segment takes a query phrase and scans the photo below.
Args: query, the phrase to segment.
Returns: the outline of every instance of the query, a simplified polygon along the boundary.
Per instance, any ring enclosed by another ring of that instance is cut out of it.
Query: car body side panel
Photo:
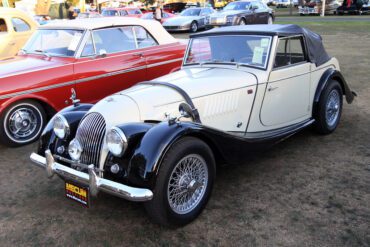
[[[118,91],[131,86],[140,81],[146,80],[146,67],[145,58],[136,55],[136,51],[130,51],[128,52],[123,52],[115,54],[109,54],[105,57],[92,58],[83,58],[74,65],[76,80],[76,91],[79,99],[83,102],[90,103],[94,103],[96,102],[105,96],[112,94]]]
[[[266,126],[275,126],[283,124],[290,125],[301,121],[302,118],[310,118],[310,112],[309,101],[310,95],[310,85],[311,63],[305,62],[306,63],[289,66],[290,67],[276,69],[271,72],[267,88],[263,102],[260,115],[262,124]]]
[[[150,80],[172,72],[180,69],[182,62],[186,46],[180,43],[174,43],[176,44],[165,45],[149,48],[138,50],[138,53],[142,53],[146,61],[147,67],[147,73],[146,80]]]
[[[33,70],[29,69],[23,73],[18,74],[16,73],[12,75],[8,73],[5,77],[0,77],[0,112],[10,104],[23,99],[37,99],[46,103],[55,110],[59,110],[70,104],[69,98],[71,94],[71,89],[74,88],[75,81],[74,80],[72,59],[68,58],[65,59],[51,58],[53,66],[46,66]],[[2,62],[6,63],[7,61]]]

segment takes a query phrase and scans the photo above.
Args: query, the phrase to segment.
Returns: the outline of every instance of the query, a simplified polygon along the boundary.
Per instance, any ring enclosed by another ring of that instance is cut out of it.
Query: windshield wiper
[[[36,49],[38,50],[34,50],[34,52],[40,53],[44,55],[49,58],[51,57],[50,53],[49,55],[47,51],[42,51],[44,50]]]

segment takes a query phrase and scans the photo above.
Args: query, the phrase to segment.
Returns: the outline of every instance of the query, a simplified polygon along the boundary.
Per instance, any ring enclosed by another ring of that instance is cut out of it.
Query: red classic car
[[[7,146],[16,146],[29,143],[38,138],[46,121],[56,112],[72,103],[69,98],[73,89],[81,101],[93,103],[106,96],[129,87],[138,82],[152,79],[166,74],[180,68],[185,48],[185,44],[179,42],[164,30],[160,23],[153,21],[130,18],[115,17],[113,18],[99,18],[54,22],[41,27],[36,31],[19,54],[11,59],[0,61],[0,141]]]

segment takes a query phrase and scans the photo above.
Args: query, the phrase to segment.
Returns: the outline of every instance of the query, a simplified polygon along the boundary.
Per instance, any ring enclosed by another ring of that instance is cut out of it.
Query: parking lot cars
[[[185,45],[180,43],[165,31],[160,23],[133,18],[111,17],[113,18],[97,18],[55,22],[40,27],[34,34],[23,48],[23,52],[14,58],[0,62],[0,141],[4,144],[14,146],[30,143],[38,138],[48,118],[57,111],[68,105],[71,89],[75,90],[80,99],[84,102],[95,102],[108,95],[131,86],[137,82],[157,77],[168,73],[181,66]]]
[[[76,18],[78,19],[89,18],[94,18],[103,17],[97,12],[82,12],[78,14]]]
[[[215,177],[216,163],[238,164],[260,149],[264,149],[311,125],[320,133],[329,134],[335,130],[340,120],[344,95],[349,104],[353,101],[354,95],[341,74],[338,61],[326,53],[320,35],[295,25],[253,25],[216,29],[192,35],[185,56],[181,70],[154,80],[143,82],[135,86],[107,97],[94,105],[78,104],[64,109],[47,125],[40,140],[39,150],[30,156],[34,164],[46,170],[49,177],[55,174],[66,180],[66,196],[78,201],[86,206],[90,195],[95,196],[100,191],[134,201],[145,201],[145,208],[154,221],[164,225],[183,225],[193,220],[199,215],[209,199]]]
[[[106,8],[102,10],[101,15],[104,17],[123,16],[126,17],[135,17],[140,18],[142,14],[141,10],[139,8],[133,7],[124,7],[122,8]]]
[[[344,0],[346,1],[343,1],[342,5],[338,7],[336,12],[340,15],[349,14],[366,14],[370,13],[370,1],[368,0],[356,0],[348,2],[348,0]]]
[[[167,20],[176,16],[175,14],[169,13],[164,11],[163,10],[162,15],[161,23],[165,22]],[[152,12],[148,12],[144,14],[140,17],[143,19],[150,20],[154,20],[154,13]]]
[[[307,3],[303,6],[299,6],[298,8],[298,12],[301,16],[306,15],[320,15],[322,11],[322,1],[320,0],[311,0],[311,1]],[[337,13],[337,8],[340,6],[338,1],[334,0],[329,0],[325,2],[325,14],[328,15],[332,14],[333,15]]]
[[[207,18],[206,23],[207,27],[211,28],[212,27],[227,26],[236,25],[259,24],[272,24],[274,19],[274,13],[272,9],[268,7],[260,1],[242,1],[230,2],[222,11],[214,13]]]
[[[164,22],[163,23],[163,27],[168,31],[185,31],[196,32],[200,29],[204,29],[205,27],[205,19],[215,11],[211,8],[206,7],[204,8],[190,8],[183,10],[178,16],[169,19]]]
[[[36,29],[38,25],[37,22],[24,12],[13,8],[4,8],[0,7],[0,60],[12,57],[17,54],[20,48],[25,44],[27,40]]]

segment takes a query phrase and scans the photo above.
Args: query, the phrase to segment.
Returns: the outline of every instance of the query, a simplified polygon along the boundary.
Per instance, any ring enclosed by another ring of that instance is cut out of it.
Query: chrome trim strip
[[[101,191],[132,201],[147,201],[153,199],[153,193],[151,190],[143,188],[137,188],[129,186],[106,179],[97,176],[94,169],[94,165],[89,165],[88,169],[89,173],[81,172],[55,162],[50,150],[46,150],[45,153],[46,158],[42,156],[35,153],[32,153],[30,157],[31,161],[33,161],[35,165],[41,168],[46,170],[47,175],[50,179],[55,173],[63,178],[78,182],[89,186],[90,190],[92,196],[97,196],[98,192]]]
[[[66,82],[58,84],[47,86],[42,87],[34,89],[26,90],[25,91],[8,94],[7,94],[0,96],[0,100],[10,98],[15,97],[20,95],[33,93],[47,90],[61,87],[75,84],[75,81],[70,81]]]
[[[56,84],[49,86],[42,87],[34,89],[27,90],[20,92],[13,93],[0,96],[0,100],[15,97],[20,95],[38,92],[61,87],[89,81],[107,77],[122,74],[153,67],[159,66],[175,62],[180,61],[183,59],[181,58],[176,58],[178,59],[174,59],[149,65],[148,66],[146,65],[134,68],[126,69],[108,73],[90,77],[79,79],[75,81],[70,81],[58,84]]]

